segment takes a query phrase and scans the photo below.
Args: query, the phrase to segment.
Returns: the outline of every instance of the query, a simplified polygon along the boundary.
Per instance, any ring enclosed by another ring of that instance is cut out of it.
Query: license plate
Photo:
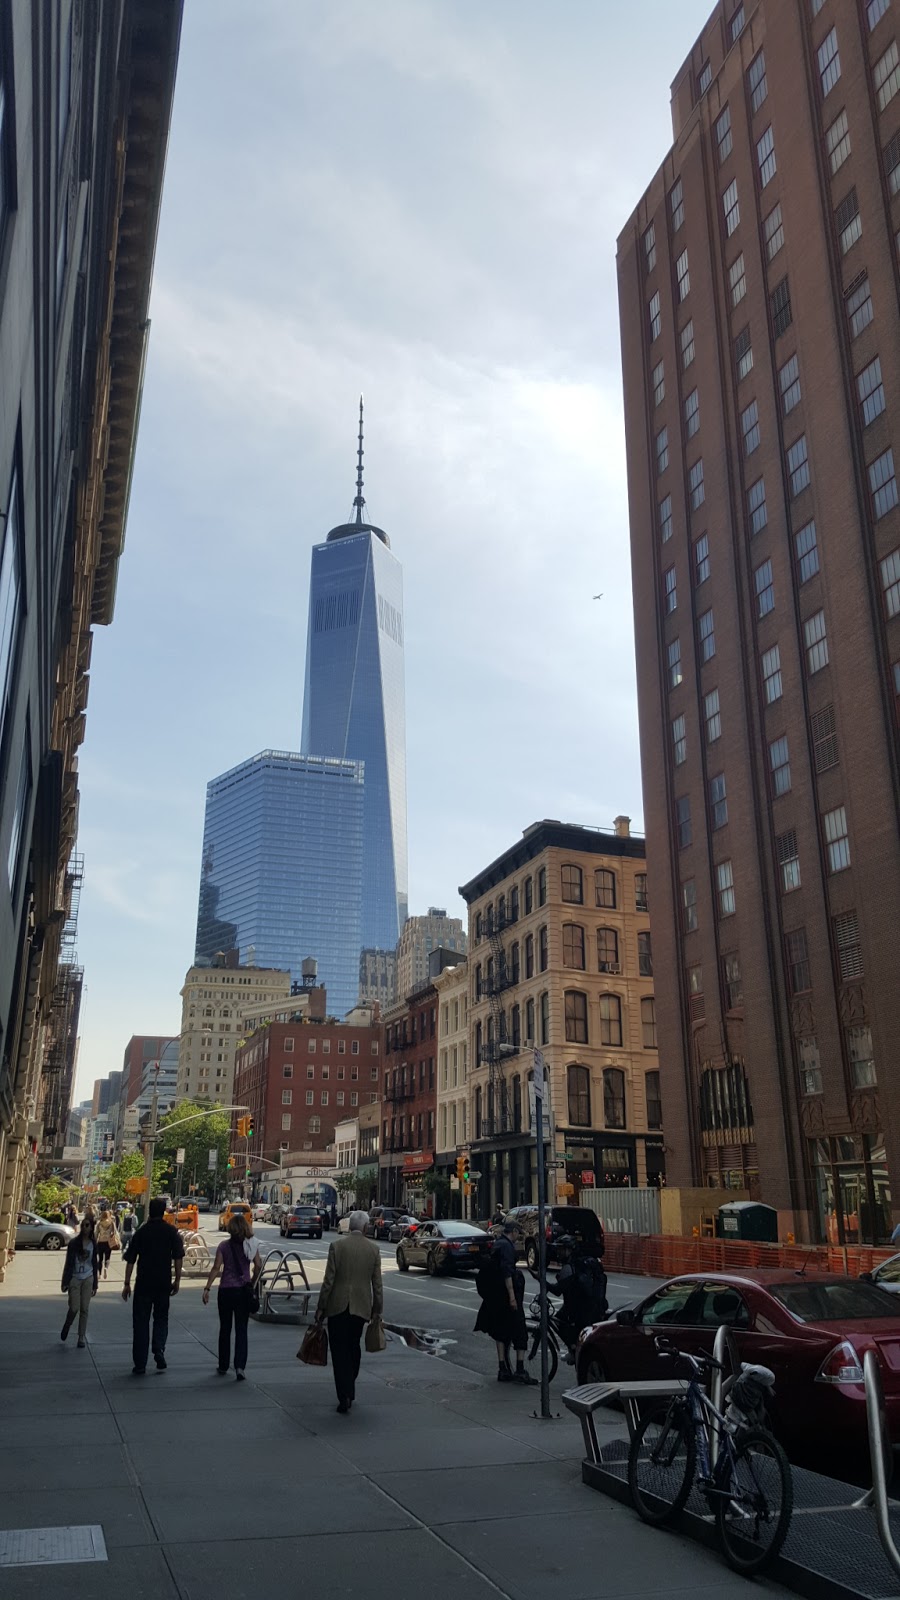
[[[469,1246],[468,1248],[470,1253],[479,1253],[480,1248],[477,1243]]]

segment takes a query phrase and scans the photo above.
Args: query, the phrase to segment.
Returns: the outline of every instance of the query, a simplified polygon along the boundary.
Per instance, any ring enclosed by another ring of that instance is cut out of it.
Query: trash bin
[[[718,1238],[763,1242],[778,1242],[777,1211],[771,1207],[754,1201],[736,1201],[724,1204],[718,1210],[716,1233]]]

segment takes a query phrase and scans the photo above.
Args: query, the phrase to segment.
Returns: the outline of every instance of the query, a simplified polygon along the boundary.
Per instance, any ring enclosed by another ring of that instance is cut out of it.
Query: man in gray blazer
[[[383,1295],[380,1252],[376,1244],[363,1235],[369,1218],[364,1211],[355,1211],[349,1218],[349,1232],[330,1244],[325,1274],[318,1300],[317,1321],[327,1316],[329,1342],[339,1413],[348,1414],[355,1396],[355,1382],[361,1363],[361,1339],[365,1323],[383,1314]]]

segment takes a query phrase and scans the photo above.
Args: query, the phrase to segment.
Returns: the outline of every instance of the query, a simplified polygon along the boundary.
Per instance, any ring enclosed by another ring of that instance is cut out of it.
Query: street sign
[[[460,1187],[460,1180],[457,1176],[453,1175],[450,1178],[450,1184],[451,1190],[459,1191]]]
[[[548,1169],[564,1169],[566,1165],[566,1160],[563,1158],[555,1157],[547,1160],[545,1164]]]
[[[177,1147],[175,1159],[176,1161],[176,1165],[183,1166],[185,1161],[185,1157],[186,1151],[185,1147]]]
[[[217,1168],[218,1162],[218,1149],[210,1149],[208,1153],[208,1170],[213,1171]]]
[[[529,1101],[530,1133],[536,1138],[536,1095],[535,1084],[532,1080],[528,1085]],[[545,1095],[542,1104],[543,1114],[542,1118],[544,1141],[549,1140],[551,1133],[551,1125],[548,1101]],[[536,1051],[534,1055],[538,1056],[542,1052]]]
[[[146,1176],[127,1178],[125,1185],[126,1193],[130,1195],[136,1195],[143,1194],[146,1190],[148,1186]]]
[[[482,1176],[482,1171],[470,1168],[469,1171],[469,1182],[471,1183],[479,1181]]]

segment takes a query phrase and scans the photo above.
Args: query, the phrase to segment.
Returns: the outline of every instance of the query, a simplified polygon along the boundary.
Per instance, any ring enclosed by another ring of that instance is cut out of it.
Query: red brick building
[[[384,1012],[384,1072],[380,1166],[380,1198],[383,1204],[409,1207],[418,1211],[426,1201],[421,1178],[434,1169],[437,1090],[436,1064],[437,1052],[437,991],[430,983]]]

